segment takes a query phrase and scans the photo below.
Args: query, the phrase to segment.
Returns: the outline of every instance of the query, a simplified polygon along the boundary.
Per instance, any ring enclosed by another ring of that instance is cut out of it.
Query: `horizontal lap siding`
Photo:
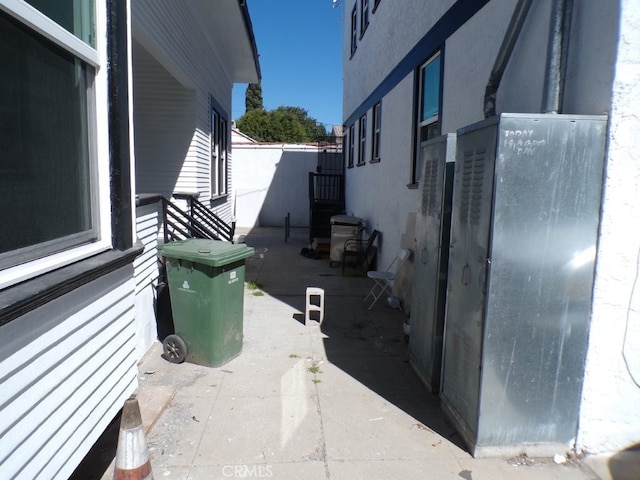
[[[144,250],[142,254],[135,259],[134,264],[136,275],[136,294],[138,294],[149,286],[156,284],[158,273],[157,252],[159,225],[159,219],[160,203],[136,208],[136,221],[138,241],[144,245]]]
[[[195,121],[194,105],[196,104],[196,96],[194,92],[186,89],[140,45],[136,44],[134,48],[134,108],[136,167],[136,187],[138,193],[159,193],[169,197],[175,191],[186,191],[193,189],[197,175],[190,150],[194,135]]]
[[[163,161],[171,165],[180,164],[178,177],[174,178],[170,175],[160,176],[155,172],[161,166],[154,163],[152,167],[138,170],[138,185],[146,188],[145,192],[153,192],[152,187],[158,192],[179,192],[198,193],[200,201],[207,204],[211,194],[210,149],[210,97],[214,99],[216,104],[222,106],[225,115],[230,115],[232,81],[226,54],[215,40],[215,32],[210,32],[210,26],[195,4],[180,3],[157,0],[140,0],[133,5],[134,37],[136,33],[145,51],[161,69],[147,72],[158,76],[169,75],[185,89],[192,93],[190,136],[188,145],[180,152],[173,150],[170,158],[165,154]],[[136,134],[136,157],[138,163],[145,162],[147,153],[141,149],[141,145],[153,145],[158,143],[157,133],[151,127]],[[231,216],[231,196],[221,206],[216,202],[214,211],[230,220]],[[138,98],[135,89],[134,94],[139,109],[151,111],[159,106],[155,103],[148,103],[144,97]],[[167,118],[168,123],[163,127],[165,131],[183,126],[185,122],[179,122],[177,118]],[[155,91],[154,76],[148,76],[143,89]],[[134,57],[134,75],[142,74],[140,67],[147,67]],[[231,116],[226,118],[230,129]],[[141,96],[146,93],[139,90]],[[140,186],[137,191],[143,192]]]
[[[157,251],[158,239],[160,224],[159,213],[161,209],[160,203],[145,205],[136,209],[137,238],[144,246],[144,252],[134,261],[136,288],[135,286],[136,324],[136,358],[141,359],[151,346],[157,337],[156,316],[155,312],[156,290],[159,274]]]
[[[1,348],[0,378],[0,478],[67,478],[120,409],[124,401],[136,389],[136,374],[133,281],[131,268],[125,268],[108,275],[48,304],[2,327],[0,331],[4,342]],[[71,313],[77,304],[86,304],[82,309]]]

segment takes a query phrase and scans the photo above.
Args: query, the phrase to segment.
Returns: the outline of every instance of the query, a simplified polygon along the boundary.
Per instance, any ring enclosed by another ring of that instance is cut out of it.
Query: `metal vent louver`
[[[438,167],[439,159],[431,159],[425,162],[425,169],[423,177],[424,187],[423,185],[422,208],[422,214],[426,216],[433,216],[437,214],[437,202],[436,200],[438,180]]]
[[[480,149],[476,151],[468,151],[464,153],[464,159],[462,169],[462,187],[460,217],[460,223],[478,224],[480,219],[480,215],[482,203],[482,199],[484,172],[486,153],[486,149]]]

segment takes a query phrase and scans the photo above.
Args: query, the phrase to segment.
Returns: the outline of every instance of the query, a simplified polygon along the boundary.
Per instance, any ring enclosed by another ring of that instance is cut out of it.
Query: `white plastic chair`
[[[398,253],[389,266],[386,271],[368,271],[367,276],[374,280],[374,284],[364,300],[366,302],[370,297],[374,298],[368,308],[370,310],[377,301],[385,292],[392,293],[393,283],[400,269],[410,256],[410,250],[406,249],[400,249]]]

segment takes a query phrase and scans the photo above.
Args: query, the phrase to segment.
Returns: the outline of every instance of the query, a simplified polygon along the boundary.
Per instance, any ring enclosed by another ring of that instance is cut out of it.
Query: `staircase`
[[[175,195],[176,198],[185,199],[187,203],[187,212],[165,197],[162,197],[162,211],[164,226],[164,243],[177,240],[183,240],[189,238],[198,238],[218,240],[233,241],[235,230],[235,222],[228,224],[192,195]]]

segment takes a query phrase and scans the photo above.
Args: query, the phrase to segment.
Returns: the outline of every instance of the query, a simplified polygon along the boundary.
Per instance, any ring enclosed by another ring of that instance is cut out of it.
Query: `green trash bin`
[[[221,241],[200,239],[189,239],[182,241],[177,241],[159,246],[160,253],[165,258],[175,333],[167,337],[163,343],[165,358],[173,363],[180,363],[185,360],[197,364],[215,367],[222,365],[241,353],[243,336],[243,307],[245,260],[254,254],[254,249],[243,244],[233,244]]]

